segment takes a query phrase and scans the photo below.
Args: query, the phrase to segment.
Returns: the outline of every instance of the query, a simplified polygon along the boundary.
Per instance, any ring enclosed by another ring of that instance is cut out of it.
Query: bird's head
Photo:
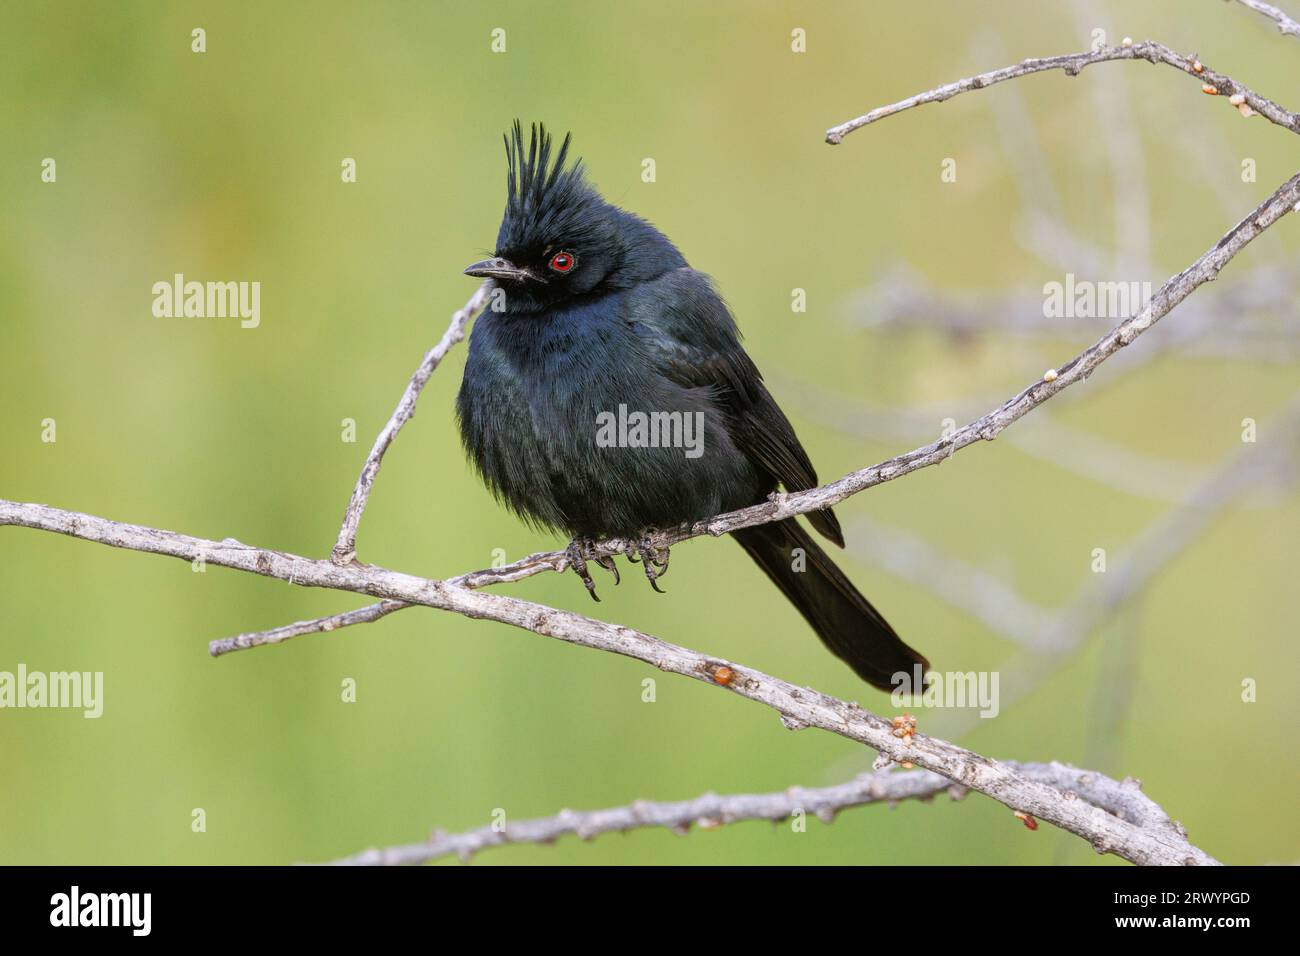
[[[467,275],[494,279],[505,291],[508,309],[513,312],[536,312],[570,298],[626,287],[686,263],[671,243],[650,224],[606,202],[586,180],[580,159],[565,168],[571,138],[567,134],[554,156],[551,137],[543,125],[532,125],[526,152],[522,126],[517,120],[505,140],[508,167],[506,208],[497,239],[495,255],[463,270]]]

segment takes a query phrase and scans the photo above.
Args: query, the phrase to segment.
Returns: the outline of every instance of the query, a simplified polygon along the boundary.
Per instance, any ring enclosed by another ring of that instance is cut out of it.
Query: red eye
[[[576,264],[576,258],[571,254],[567,252],[559,252],[552,257],[549,263],[549,267],[553,270],[560,273],[568,273]]]

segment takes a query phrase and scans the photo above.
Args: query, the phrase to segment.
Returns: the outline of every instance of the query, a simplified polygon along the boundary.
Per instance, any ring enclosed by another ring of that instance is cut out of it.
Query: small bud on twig
[[[891,720],[892,731],[894,736],[903,739],[904,743],[909,745],[916,731],[917,721],[915,717],[909,713],[904,713],[903,715],[895,717]]]

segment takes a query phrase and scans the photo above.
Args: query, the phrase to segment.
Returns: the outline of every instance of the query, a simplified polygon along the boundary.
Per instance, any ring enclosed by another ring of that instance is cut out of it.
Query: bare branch
[[[804,814],[813,815],[829,825],[841,810],[882,802],[892,805],[908,800],[928,801],[945,790],[955,802],[965,796],[967,789],[942,776],[925,770],[899,771],[884,770],[859,776],[849,782],[821,788],[792,787],[778,793],[720,795],[709,793],[692,800],[672,802],[637,801],[629,805],[593,811],[562,811],[554,816],[505,824],[502,830],[490,825],[461,833],[434,832],[427,841],[379,849],[372,849],[335,861],[331,865],[361,866],[422,864],[452,854],[467,862],[479,851],[495,847],[524,844],[549,844],[568,834],[588,841],[602,834],[648,828],[665,828],[684,836],[694,824],[706,829],[744,821],[765,820],[776,823]],[[1120,782],[1099,774],[1058,763],[1042,764],[1006,762],[1021,776],[1075,795],[1078,799],[1139,827],[1178,832],[1166,813],[1142,792],[1140,782],[1129,778]]]
[[[1262,15],[1274,21],[1282,34],[1294,36],[1300,39],[1300,23],[1289,16],[1278,7],[1260,0],[1237,0],[1237,2]]]
[[[640,800],[626,806],[590,811],[564,810],[550,817],[507,823],[501,831],[490,825],[457,834],[435,831],[427,841],[379,849],[373,848],[334,862],[330,865],[418,865],[453,853],[466,863],[480,850],[514,844],[548,844],[569,834],[587,841],[606,833],[662,826],[684,836],[694,824],[706,829],[747,820],[781,822],[802,811],[830,824],[840,810],[881,802],[894,803],[908,799],[926,800],[947,789],[955,801],[965,795],[966,789],[939,775],[923,770],[893,772],[886,770],[862,775],[849,782],[822,788],[793,787],[777,793],[720,795],[709,793],[688,801],[654,802]]]
[[[346,509],[344,519],[331,557],[336,563],[345,564],[354,561],[357,529],[372,487],[387,449],[403,426],[414,415],[417,398],[433,372],[450,349],[464,338],[466,325],[487,303],[492,286],[491,280],[485,280],[462,308],[454,313],[447,329],[442,337],[428,352],[414,374],[390,419],[378,436],[366,460]]]
[[[0,499],[0,523],[53,532],[119,548],[169,556],[252,573],[302,586],[343,590],[455,612],[471,618],[493,620],[571,643],[625,656],[729,691],[774,709],[788,729],[818,728],[869,746],[896,763],[909,763],[931,770],[1008,806],[1081,836],[1098,850],[1143,865],[1211,865],[1218,862],[1190,844],[1175,828],[1151,829],[1112,816],[1047,785],[1023,777],[1011,767],[922,733],[901,740],[890,723],[858,706],[735,663],[711,657],[636,630],[511,597],[478,591],[360,563],[345,565],[252,546],[230,539],[215,541],[49,507]]]
[[[269,630],[245,633],[209,642],[209,652],[211,656],[218,657],[230,652],[257,646],[278,644],[295,637],[315,633],[328,632],[352,625],[373,622],[395,611],[412,606],[406,602],[386,600],[354,610],[316,619],[296,622]]]
[[[1060,69],[1070,76],[1074,76],[1087,66],[1107,61],[1144,59],[1152,63],[1164,63],[1190,75],[1219,95],[1244,97],[1244,103],[1274,123],[1300,134],[1300,116],[1281,107],[1225,75],[1217,73],[1191,59],[1183,56],[1152,40],[1131,45],[1051,57],[1026,59],[1020,63],[947,84],[889,105],[876,108],[865,114],[829,129],[826,134],[826,143],[838,145],[847,134],[882,119],[925,104],[941,102],[960,94],[1035,73]]]

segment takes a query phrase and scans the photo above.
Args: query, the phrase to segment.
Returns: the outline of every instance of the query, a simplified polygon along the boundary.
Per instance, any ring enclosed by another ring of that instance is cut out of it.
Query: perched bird
[[[486,309],[474,326],[456,410],[466,452],[492,492],[531,524],[571,534],[570,562],[596,597],[585,560],[593,559],[617,575],[611,556],[595,557],[590,543],[610,536],[641,542],[626,557],[641,561],[653,587],[667,565],[667,553],[654,548],[649,534],[762,502],[780,486],[794,492],[818,485],[810,459],[741,344],[736,322],[708,276],[691,268],[672,242],[646,220],[607,203],[586,180],[581,160],[567,167],[568,135],[555,153],[545,127],[533,126],[526,146],[519,122],[507,136],[507,202],[493,257],[465,268],[466,275],[492,278],[503,292],[504,307]],[[929,664],[907,645],[794,518],[736,531],[733,536],[811,625],[826,646],[867,683],[883,689],[910,684],[916,668]],[[844,542],[838,521],[829,509],[807,515],[812,527],[841,548]],[[660,424],[654,436],[636,422]]]

